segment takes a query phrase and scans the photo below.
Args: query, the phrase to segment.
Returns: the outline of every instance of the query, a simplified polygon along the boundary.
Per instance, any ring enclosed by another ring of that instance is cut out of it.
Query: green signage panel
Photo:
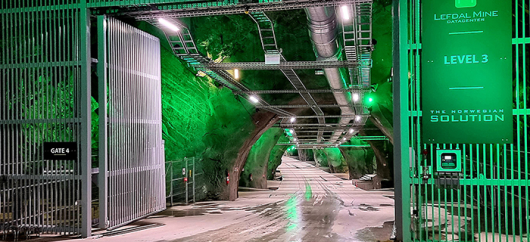
[[[425,143],[468,143],[472,144],[495,143],[511,143],[513,134],[512,97],[512,1],[486,0],[422,0],[422,7],[422,109],[423,139]]]

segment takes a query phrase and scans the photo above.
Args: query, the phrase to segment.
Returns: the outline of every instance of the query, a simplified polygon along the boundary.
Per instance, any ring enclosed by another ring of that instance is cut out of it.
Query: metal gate
[[[9,233],[33,233],[90,234],[90,196],[91,192],[90,175],[90,88],[89,37],[86,30],[89,23],[86,11],[81,11],[84,5],[76,0],[59,8],[46,8],[57,1],[44,0],[38,1],[1,1],[0,8],[1,35],[0,74],[0,185],[0,229],[4,237]],[[72,147],[73,157],[60,159],[51,159],[45,158],[44,146],[57,145],[49,142],[68,142]]]
[[[513,81],[514,103],[514,137],[513,144],[449,144],[429,145],[422,143],[421,132],[421,123],[422,111],[420,107],[421,93],[422,50],[421,37],[421,0],[399,0],[394,2],[394,75],[395,129],[396,161],[401,160],[401,164],[396,164],[396,226],[399,240],[406,241],[529,241],[530,224],[529,185],[529,127],[528,116],[530,112],[528,108],[529,92],[528,72],[530,41],[528,0],[505,0],[513,2],[513,35],[514,77]],[[433,171],[435,149],[462,149],[462,173],[457,177],[443,179]]]
[[[100,166],[99,188],[100,206],[100,227],[111,229],[165,209],[165,183],[164,154],[162,142],[161,111],[161,87],[160,46],[159,39],[122,22],[115,19],[98,16],[98,73],[99,77],[100,123],[99,129],[100,151]]]

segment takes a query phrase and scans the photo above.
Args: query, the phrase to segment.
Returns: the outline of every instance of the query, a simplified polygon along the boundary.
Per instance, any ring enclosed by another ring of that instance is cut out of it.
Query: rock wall
[[[368,148],[341,147],[340,150],[348,166],[349,175],[349,179],[358,179],[366,174],[372,174],[375,172],[374,153],[372,149]],[[353,139],[346,144],[351,145],[355,145],[366,144],[359,140]]]
[[[280,138],[283,134],[282,129],[278,128],[271,128],[264,133],[252,147],[240,177],[239,185],[245,187],[249,187],[267,189],[267,168],[270,154],[273,149]]]
[[[281,159],[283,155],[289,146],[278,145],[273,147],[271,151],[268,159],[267,172],[267,179],[271,180],[274,179],[274,173],[279,165],[281,164]],[[278,142],[288,142],[289,140],[287,137],[282,135],[279,139]]]
[[[344,157],[339,149],[340,148],[327,148],[323,149],[313,150],[316,164],[317,167],[329,167],[329,171],[332,173],[339,173],[348,172],[348,167]]]

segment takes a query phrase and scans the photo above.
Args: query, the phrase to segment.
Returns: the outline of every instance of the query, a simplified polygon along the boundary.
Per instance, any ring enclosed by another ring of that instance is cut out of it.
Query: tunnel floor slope
[[[392,191],[365,191],[352,185],[350,181],[342,179],[306,163],[284,156],[278,169],[281,171],[283,178],[277,190],[240,192],[237,201],[212,201],[195,203],[194,205],[173,207],[161,213],[140,221],[144,223],[163,224],[162,226],[126,234],[109,237],[101,237],[97,241],[316,241],[387,241],[390,235],[394,218],[394,203]]]

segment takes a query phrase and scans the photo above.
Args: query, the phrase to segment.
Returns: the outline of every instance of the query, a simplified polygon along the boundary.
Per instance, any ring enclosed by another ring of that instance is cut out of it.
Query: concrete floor
[[[138,222],[129,227],[144,225],[154,225],[149,229],[112,236],[92,237],[100,242],[138,241],[286,241],[387,241],[390,235],[394,218],[394,204],[392,191],[364,191],[353,186],[350,181],[341,179],[307,163],[285,157],[279,169],[284,179],[278,184],[270,184],[280,189],[245,192],[240,192],[240,198],[232,202],[227,201],[201,202],[188,206],[177,206]]]

